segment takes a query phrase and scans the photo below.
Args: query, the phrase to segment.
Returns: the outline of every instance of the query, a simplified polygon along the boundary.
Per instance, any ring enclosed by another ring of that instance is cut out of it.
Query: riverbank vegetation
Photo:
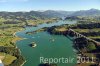
[[[33,26],[36,27],[38,24],[42,24],[42,23],[52,23],[52,22],[57,22],[57,20],[61,20],[61,18],[58,17],[66,16],[66,14],[61,14],[60,12],[59,13],[54,11],[45,11],[45,12],[30,11],[30,12],[0,12],[0,56],[2,56],[2,59],[1,59],[3,61],[3,63],[5,66],[21,66],[25,61],[24,57],[21,55],[20,49],[17,48],[16,44],[15,44],[17,40],[20,40],[21,38],[15,36],[15,33],[22,30],[27,26],[27,27],[31,27]],[[71,13],[71,15],[70,15],[71,17],[66,17],[65,20],[70,19],[70,20],[77,20],[78,23],[73,25],[68,25],[66,24],[66,25],[61,25],[61,26],[54,26],[49,28],[43,28],[43,29],[39,29],[39,30],[35,31],[36,34],[37,32],[46,31],[47,30],[50,34],[64,35],[67,36],[66,34],[67,34],[67,30],[69,30],[69,28],[73,29],[75,31],[81,34],[93,39],[100,41],[100,38],[99,38],[100,37],[100,16],[94,16],[94,17],[84,16],[83,18],[82,16],[71,16],[73,14]],[[88,57],[91,57],[93,55],[93,57],[95,57],[95,58],[100,60],[100,47],[96,45],[94,42],[90,41],[87,40],[87,39],[82,37],[81,38],[77,38],[74,40],[74,46],[73,47],[76,48],[79,51],[78,54],[81,54],[82,56],[88,56]],[[78,64],[78,66],[82,66],[83,65],[83,66],[89,66],[92,65],[93,66],[92,64],[81,64],[82,63]],[[50,65],[47,64],[47,66],[58,66],[56,64]],[[97,61],[96,63],[94,63],[94,66],[99,66],[97,65],[99,62]],[[89,13],[90,11],[92,11],[92,10],[89,10],[89,12],[88,13],[85,11],[86,12],[86,15],[89,15]],[[30,34],[34,32],[27,32],[26,34]],[[91,12],[92,13],[95,11]],[[72,34],[70,34],[72,36]],[[79,13],[79,14],[81,14]],[[91,14],[90,15],[91,16]],[[74,14],[75,14],[75,13]],[[69,14],[68,14],[69,15]],[[83,14],[82,14],[83,15]],[[94,14],[95,15],[95,14]],[[74,35],[73,35],[74,36]],[[40,66],[41,66],[41,65]]]
[[[79,56],[81,53],[81,57],[89,57],[91,60],[91,56],[92,57],[96,58],[94,59],[95,61],[94,62],[96,63],[81,63],[76,66],[82,66],[80,65],[87,66],[92,66],[90,65],[94,66],[98,66],[99,65],[100,55],[99,57],[100,53],[100,50],[99,52],[100,48],[100,42],[99,44],[100,40],[100,23],[96,21],[91,21],[89,22],[83,22],[85,23],[81,22],[76,23],[78,24],[68,25],[69,24],[59,26],[55,26],[47,28],[44,30],[44,28],[37,30],[37,32],[40,31],[46,31],[51,34],[61,35],[68,36],[69,35],[70,36],[75,38],[74,40],[74,42],[73,40],[74,44],[73,46],[76,50],[77,49]],[[86,36],[86,38],[82,37],[78,37],[76,38],[74,37],[76,37],[73,33],[73,32],[69,34],[68,34],[68,30],[70,29],[73,29],[73,31],[77,32],[83,35],[84,36]],[[95,39],[93,40],[90,39]],[[96,40],[98,41],[95,41]]]
[[[73,47],[78,50],[78,54],[81,54],[81,57],[89,57],[91,60],[91,57],[94,57],[95,59],[95,63],[91,64],[93,63],[81,63],[76,66],[92,66],[90,65],[94,66],[98,66],[99,65],[100,55],[99,57],[100,53],[100,45],[99,41],[100,42],[99,38],[100,39],[99,35],[100,37],[100,23],[95,21],[89,21],[91,22],[86,22],[84,23],[80,22],[76,24],[72,25],[68,25],[56,26],[51,27],[46,30],[51,34],[62,35],[68,36],[66,35],[68,35],[72,37],[74,37],[75,39],[74,40],[74,46]],[[83,35],[85,35],[82,37],[78,37],[74,34],[73,32],[69,33],[68,34],[68,30],[69,28],[74,30],[74,31],[79,33]],[[97,44],[95,40],[98,39],[98,41]],[[90,39],[91,38],[91,39],[95,39],[92,41]],[[64,29],[65,30],[60,30],[60,29]],[[84,37],[84,36],[88,37],[86,38]],[[76,37],[78,38],[75,38],[75,37]],[[89,38],[88,40],[87,38],[88,38]]]
[[[25,17],[14,15],[14,17],[7,15],[9,16],[0,16],[0,56],[4,57],[1,59],[4,65],[7,66],[21,66],[25,61],[24,57],[22,56],[19,48],[17,48],[16,43],[16,41],[23,39],[22,38],[15,36],[16,32],[23,30],[24,30],[24,29],[27,25],[29,27],[34,26],[34,27],[38,25],[39,24],[46,23],[50,23],[55,22],[60,19],[58,18],[47,18],[33,17],[29,17],[27,18],[24,16]],[[41,30],[40,30],[38,31],[43,31]]]
[[[45,27],[40,29],[39,29],[35,31],[27,32],[25,33],[29,35],[34,34],[40,32],[46,31],[48,29]]]
[[[24,58],[22,57],[20,51],[16,46],[16,44],[15,44],[17,40],[22,39],[18,37],[15,37],[14,33],[15,35],[15,32],[22,30],[23,28],[17,26],[15,27],[14,23],[13,26],[8,24],[8,25],[6,23],[6,27],[7,26],[9,25],[10,27],[8,28],[4,28],[5,26],[3,23],[1,27],[0,25],[1,29],[0,27],[0,51],[1,53],[0,54],[4,53],[3,54],[5,55],[0,55],[0,56],[4,56],[4,59],[3,57],[2,61],[5,66],[19,66],[25,62]],[[23,60],[20,60],[21,58]],[[20,58],[19,59],[19,57],[20,57]],[[20,61],[20,64],[19,62]],[[19,64],[18,65],[18,63],[19,63]]]

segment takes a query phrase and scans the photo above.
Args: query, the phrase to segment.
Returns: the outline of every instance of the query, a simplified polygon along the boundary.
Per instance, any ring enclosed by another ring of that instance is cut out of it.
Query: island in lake
[[[34,48],[38,45],[35,43],[35,42],[31,42],[33,43],[29,45]]]

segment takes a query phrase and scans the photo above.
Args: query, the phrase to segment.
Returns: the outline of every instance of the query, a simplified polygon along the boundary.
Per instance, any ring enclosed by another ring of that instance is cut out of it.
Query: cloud
[[[26,2],[30,0],[0,0],[1,3],[10,2]]]

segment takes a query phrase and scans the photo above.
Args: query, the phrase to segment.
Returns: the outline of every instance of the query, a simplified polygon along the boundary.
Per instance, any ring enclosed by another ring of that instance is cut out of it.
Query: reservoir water
[[[39,65],[40,63],[40,57],[49,58],[59,58],[63,57],[66,58],[70,58],[68,57],[74,58],[74,61],[71,63],[67,62],[69,63],[57,63],[57,66],[75,66],[76,62],[76,58],[77,54],[73,51],[75,49],[72,47],[73,43],[71,40],[66,37],[62,35],[50,35],[49,33],[45,32],[41,32],[29,35],[24,33],[31,31],[34,31],[44,27],[48,27],[60,25],[65,24],[74,24],[77,22],[75,21],[60,21],[58,22],[47,24],[46,23],[36,26],[38,27],[26,27],[25,30],[21,31],[16,33],[17,36],[24,38],[25,39],[16,42],[16,43],[18,47],[21,51],[22,55],[25,57],[26,61],[26,63],[22,66],[41,66]],[[34,42],[38,45],[34,48],[33,48],[29,46],[32,42]],[[51,39],[54,39],[54,41],[51,41]]]

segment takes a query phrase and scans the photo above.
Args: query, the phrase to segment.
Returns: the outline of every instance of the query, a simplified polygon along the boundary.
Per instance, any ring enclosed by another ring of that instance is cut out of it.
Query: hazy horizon
[[[88,10],[92,8],[97,9],[99,9],[100,11],[100,6],[99,8],[100,4],[100,0],[0,0],[0,11],[16,12],[23,11],[27,12],[28,11],[38,11],[42,10],[40,11],[53,10],[68,11],[75,11],[84,10]]]
[[[68,12],[66,11],[68,10],[30,10],[28,11],[0,11],[1,12],[26,12],[35,11],[39,12],[52,11],[64,11]],[[87,10],[95,9],[96,8],[91,8]],[[84,10],[75,10],[78,11],[86,11]],[[100,9],[96,9],[96,10],[100,10]],[[69,12],[70,12],[72,11],[68,11]],[[73,10],[73,12],[74,12],[74,11]]]

